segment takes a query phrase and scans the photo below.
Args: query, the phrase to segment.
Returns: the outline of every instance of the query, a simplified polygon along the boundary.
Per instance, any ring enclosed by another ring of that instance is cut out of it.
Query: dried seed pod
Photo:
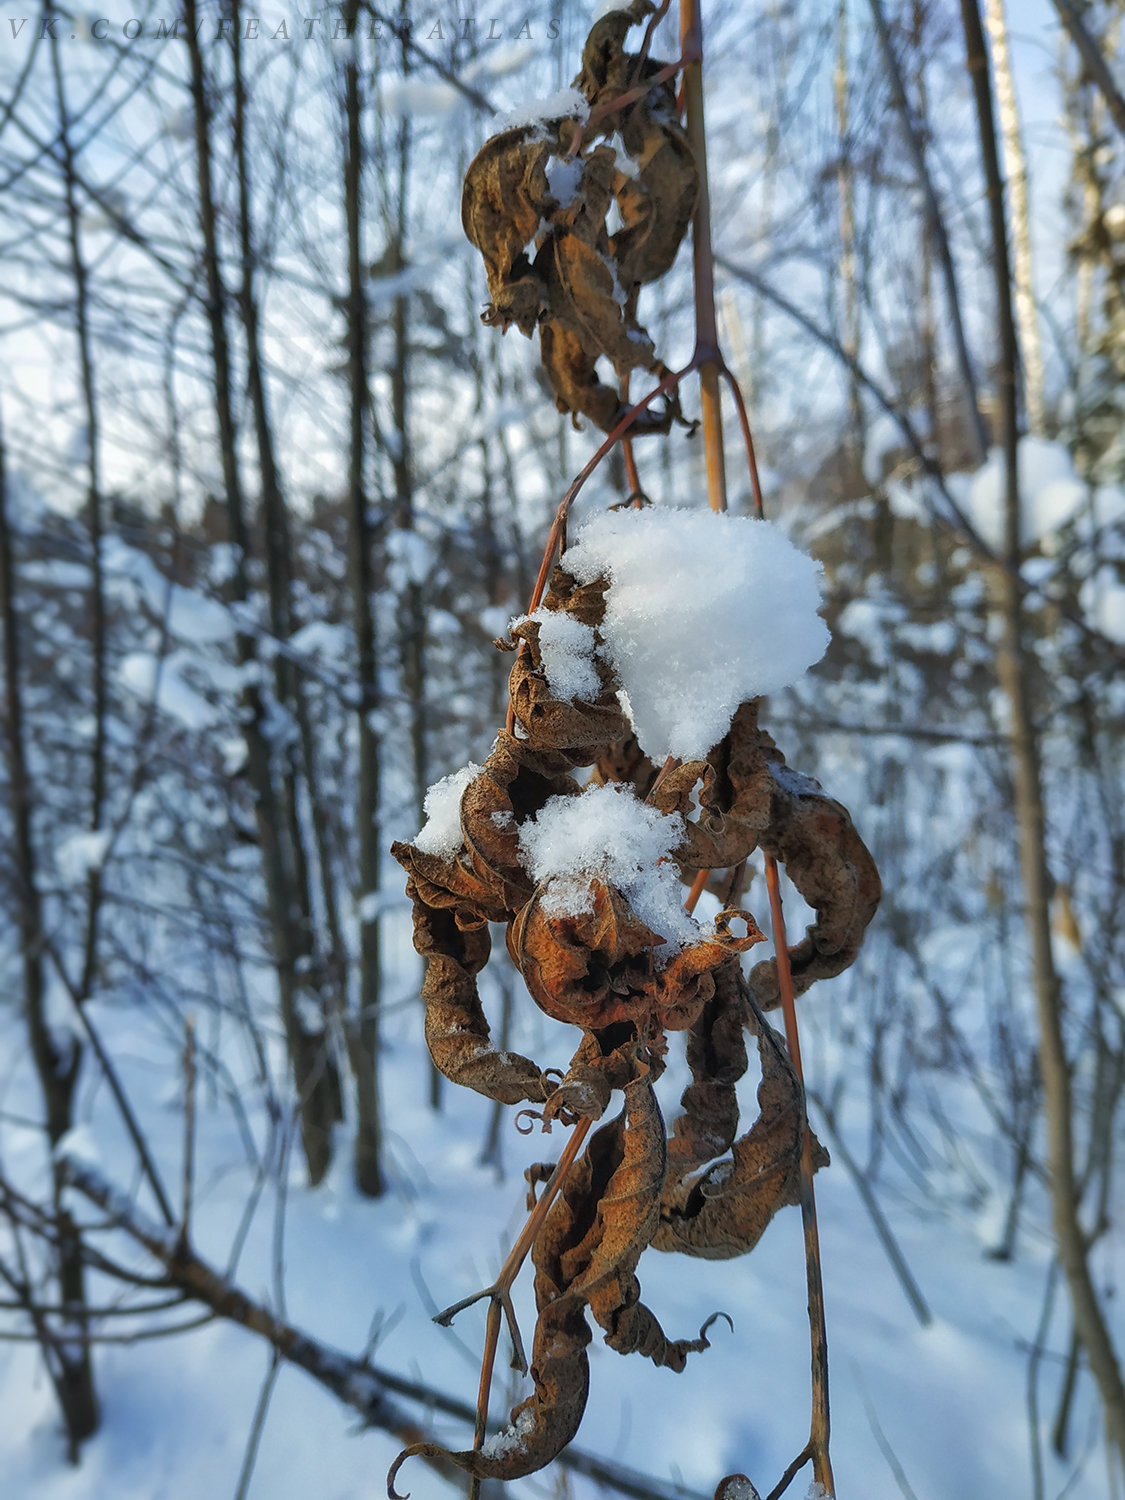
[[[576,701],[568,702],[554,698],[543,669],[539,643],[539,623],[533,619],[513,627],[512,636],[528,642],[529,650],[512,665],[509,690],[516,722],[537,745],[562,748],[573,753],[589,749],[589,761],[609,742],[625,733],[626,725],[608,668],[599,661],[597,667],[602,689],[593,702]]]
[[[789,949],[795,992],[802,995],[817,979],[833,977],[854,962],[865,930],[878,906],[882,888],[874,861],[854,828],[845,807],[825,795],[817,782],[790,769],[771,737],[757,726],[758,703],[749,701],[738,708],[727,736],[709,752],[705,762],[686,762],[663,777],[650,799],[661,812],[688,814],[692,790],[698,784],[699,818],[686,817],[686,838],[675,854],[684,867],[709,869],[737,864],[759,847],[785,865],[789,877],[817,917],[801,943]],[[750,983],[757,1002],[767,1010],[780,1003],[775,959],[755,967]]]
[[[631,0],[630,4],[609,11],[595,22],[588,34],[581,57],[581,69],[574,82],[594,108],[617,98],[632,86],[636,57],[625,53],[624,44],[629,31],[656,10],[650,0]],[[662,65],[648,61],[645,77],[656,71]]]
[[[469,863],[484,887],[499,892],[506,914],[497,920],[507,920],[528,901],[534,887],[518,859],[519,825],[536,814],[551,797],[579,795],[581,788],[567,773],[576,762],[572,757],[531,749],[530,744],[500,730],[493,750],[461,798],[461,825]]]
[[[763,939],[751,917],[744,913],[722,913],[712,936],[703,935],[663,961],[655,954],[665,939],[645,925],[616,886],[598,877],[590,877],[580,911],[560,909],[550,881],[539,888],[509,926],[508,950],[538,1006],[555,1019],[596,1031],[625,1021],[640,1027],[651,1017],[667,1030],[687,1030],[713,992],[712,971],[729,957]],[[736,938],[728,924],[737,914],[748,924],[746,937]]]
[[[699,191],[699,176],[694,156],[681,126],[666,117],[658,121],[644,102],[631,110],[621,130],[627,151],[633,160],[635,175],[623,174],[617,179],[615,197],[623,225],[610,240],[610,252],[617,267],[620,283],[628,296],[635,296],[635,289],[658,280],[671,269],[694,213]]]
[[[588,1397],[589,1373],[586,1351],[591,1338],[582,1298],[559,1295],[540,1311],[534,1337],[530,1370],[535,1386],[534,1394],[511,1411],[510,1427],[485,1442],[481,1451],[451,1452],[434,1443],[416,1443],[399,1454],[387,1475],[389,1500],[407,1500],[396,1493],[394,1483],[397,1473],[410,1456],[443,1458],[474,1478],[509,1481],[534,1473],[546,1466],[567,1446],[578,1430]]]

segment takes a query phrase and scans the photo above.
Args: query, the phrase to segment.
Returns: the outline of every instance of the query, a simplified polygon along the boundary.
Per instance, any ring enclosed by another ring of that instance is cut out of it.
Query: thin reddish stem
[[[827,1342],[818,1230],[815,1203],[810,1131],[803,1085],[803,1073],[791,970],[785,929],[777,862],[768,854],[765,862],[780,992],[789,1054],[801,1089],[803,1128],[800,1181],[802,1214],[806,1254],[809,1319],[812,1342],[812,1417],[808,1449],[813,1461],[814,1477],[823,1487],[828,1496],[836,1495],[829,1451],[830,1421]]]
[[[734,395],[749,466],[756,517],[763,518],[764,507],[752,435],[742,394],[719,349],[714,291],[714,260],[712,248],[703,100],[702,65],[703,39],[698,0],[680,0],[681,53],[697,52],[699,60],[684,68],[681,92],[687,135],[699,168],[700,190],[693,222],[693,265],[697,340],[692,362],[700,368],[704,441],[710,506],[719,513],[727,509],[725,462],[721,423],[720,377],[726,379]],[[809,1129],[802,1086],[803,1141],[800,1176],[805,1244],[812,1365],[812,1408],[809,1443],[797,1464],[788,1470],[782,1489],[808,1455],[812,1457],[815,1477],[830,1497],[835,1491],[829,1452],[829,1412],[827,1344]],[[802,1079],[799,1037],[776,860],[767,855],[766,868],[787,1039],[798,1081]]]
[[[670,7],[670,0],[661,0],[661,3],[649,20],[633,72],[634,81],[638,80],[642,69],[648,57],[656,28],[667,13]]]
[[[701,869],[696,874],[688,896],[684,904],[688,913],[693,913],[704,890],[711,871],[707,869]]]
[[[622,94],[601,104],[591,111],[586,121],[577,125],[568,152],[569,157],[576,156],[586,135],[598,124],[610,115],[645,97],[650,91],[696,61],[698,57],[686,47],[680,58],[660,70],[642,84],[631,88]]]
[[[764,520],[764,504],[755,448],[746,407],[739,383],[724,360],[720,367],[720,374],[727,381],[735,402],[747,456],[748,467],[750,475],[755,517]]]

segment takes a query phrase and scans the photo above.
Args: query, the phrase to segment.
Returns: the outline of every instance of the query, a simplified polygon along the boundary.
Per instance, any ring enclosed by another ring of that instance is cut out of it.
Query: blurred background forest
[[[15,3],[0,21],[0,577],[4,645],[0,822],[0,1465],[4,1496],[61,1500],[378,1495],[393,1454],[420,1430],[462,1446],[476,1381],[477,1314],[444,1331],[428,1315],[490,1279],[523,1218],[523,1167],[542,1154],[499,1107],[443,1084],[425,1054],[408,904],[388,845],[418,831],[427,786],[488,750],[505,711],[508,662],[492,642],[526,606],[554,506],[599,439],[556,413],[531,343],[480,326],[485,278],[459,227],[460,180],[499,115],[570,84],[594,9],[582,0],[368,4],[258,14],[239,0],[121,9],[109,16]],[[824,564],[829,655],[764,716],[789,761],[846,804],[880,867],[886,895],[856,966],[800,1006],[812,1121],[835,1160],[819,1178],[839,1493],[869,1500],[1120,1496],[1124,1417],[1073,1316],[1074,1257],[1082,1259],[1106,1338],[1120,1350],[1122,1092],[1125,1086],[1125,131],[1124,0],[987,0],[984,9],[1004,175],[1020,363],[1019,555],[1028,729],[1041,764],[1049,954],[1029,944],[1010,695],[996,670],[1006,620],[994,556],[1005,553],[1000,421],[1004,385],[985,174],[956,0],[705,0],[707,108],[721,339],[749,403],[770,514]],[[646,1292],[678,1332],[723,1307],[736,1324],[679,1377],[594,1351],[592,1406],[568,1461],[513,1487],[522,1496],[698,1496],[740,1468],[766,1493],[807,1432],[808,1369],[799,1214],[774,1223],[752,1264],[646,1267]],[[1056,976],[1078,1230],[1060,1245],[1037,994],[1045,962]],[[506,968],[500,942],[483,994],[500,1041],[558,1065],[569,1054]],[[655,504],[706,505],[702,444],[681,432],[637,443],[641,481]],[[694,335],[687,255],[639,310],[670,366],[689,359]],[[580,498],[580,514],[628,497],[626,468],[615,452]],[[737,425],[728,423],[731,509],[751,509]],[[409,1483],[419,1500],[456,1492],[420,1464]],[[654,56],[678,56],[674,15],[657,30]],[[1109,72],[1083,59],[1059,13],[1078,26]],[[745,899],[765,924],[761,869]],[[166,1272],[191,1246],[191,1286]],[[790,928],[808,916],[787,888]]]

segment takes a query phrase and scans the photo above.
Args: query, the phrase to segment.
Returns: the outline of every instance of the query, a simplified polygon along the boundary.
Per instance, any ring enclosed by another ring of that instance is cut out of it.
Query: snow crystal
[[[578,190],[582,175],[583,163],[580,158],[561,158],[552,156],[547,163],[546,174],[549,191],[563,209],[570,206]]]
[[[716,1495],[723,1500],[761,1500],[758,1491],[748,1478],[741,1474],[734,1474],[721,1482]]]
[[[589,104],[578,88],[570,87],[544,98],[527,101],[497,120],[493,128],[493,134],[518,127],[533,126],[566,118],[573,118],[585,123],[589,116]]]
[[[482,1447],[483,1456],[490,1458],[499,1458],[511,1452],[524,1450],[526,1438],[534,1428],[535,1420],[533,1411],[529,1408],[518,1412],[513,1425],[486,1439]]]
[[[616,132],[608,142],[609,146],[615,152],[615,163],[616,169],[629,179],[636,179],[640,173],[640,165],[627,152],[620,132]],[[616,207],[616,199],[613,206]]]
[[[562,612],[540,609],[532,615],[513,621],[513,625],[529,620],[539,624],[539,642],[543,669],[552,693],[556,698],[569,702],[575,699],[594,701],[601,693],[601,683],[594,665],[595,633],[593,628]]]
[[[669,853],[684,837],[684,824],[680,815],[666,815],[640,801],[629,787],[614,783],[589,786],[581,795],[552,797],[535,817],[520,828],[520,858],[536,883],[549,882],[541,903],[545,914],[578,916],[594,910],[589,878],[596,876],[619,887],[640,919],[666,942],[658,952],[666,955],[697,939],[701,929],[683,906],[684,891]]]
[[[424,853],[437,855],[451,861],[461,849],[463,841],[460,820],[460,802],[465,789],[482,768],[471,761],[467,766],[439,780],[430,787],[424,800],[425,824],[414,840],[414,847]]]
[[[601,631],[606,658],[617,674],[641,748],[658,763],[667,757],[700,758],[724,736],[739,702],[777,691],[795,682],[825,652],[830,634],[819,613],[821,565],[796,549],[780,528],[770,522],[701,510],[647,508],[599,513],[586,522],[562,563],[582,584],[607,574],[611,579]]]

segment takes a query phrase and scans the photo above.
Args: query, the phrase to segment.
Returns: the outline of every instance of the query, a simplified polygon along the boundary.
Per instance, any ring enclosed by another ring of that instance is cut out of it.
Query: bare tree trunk
[[[1029,432],[1037,437],[1044,434],[1044,366],[1034,294],[1027,166],[1022,141],[1018,105],[1010,61],[1004,0],[985,0],[985,18],[991,49],[1003,146],[1005,174],[1009,190],[1012,225],[1015,308],[1023,363],[1025,403]]]
[[[1073,0],[1054,0],[1054,4],[1062,22],[1079,51],[1086,69],[1103,97],[1107,108],[1119,130],[1125,135],[1125,98],[1117,87],[1100,47],[1086,26],[1081,9]]]
[[[51,36],[50,51],[55,85],[65,198],[67,230],[75,292],[74,314],[83,408],[86,422],[86,510],[91,552],[90,619],[94,732],[91,755],[90,828],[93,833],[102,828],[106,791],[106,626],[102,553],[103,509],[99,470],[99,425],[89,321],[89,277],[80,239],[75,166],[70,123],[57,39]],[[100,866],[95,865],[88,874],[88,902],[80,991],[83,998],[89,994],[93,985],[101,895]]]
[[[834,75],[834,89],[838,146],[837,182],[839,197],[841,252],[840,272],[843,285],[844,299],[841,342],[853,360],[858,358],[860,339],[855,210],[854,177],[850,157],[850,103],[847,0],[839,0],[837,20],[837,51]],[[849,370],[848,392],[851,439],[858,465],[862,466],[865,422],[859,384]]]
[[[373,1198],[384,1191],[381,1117],[378,1078],[381,965],[379,913],[365,913],[362,898],[374,896],[380,888],[380,745],[371,717],[379,705],[378,657],[371,557],[374,541],[369,520],[365,478],[366,422],[371,403],[368,369],[368,319],[362,250],[362,101],[360,96],[357,21],[359,0],[351,0],[344,14],[351,39],[345,63],[345,135],[344,180],[348,249],[347,339],[349,395],[349,496],[354,624],[361,695],[358,712],[359,766],[357,833],[359,874],[360,960],[358,1015],[349,1019],[349,1049],[356,1082],[357,1128],[354,1162],[355,1180],[360,1191]]]
[[[44,1100],[46,1133],[52,1157],[54,1214],[59,1228],[53,1254],[65,1329],[76,1337],[48,1338],[45,1322],[40,1342],[66,1426],[70,1461],[77,1462],[80,1443],[97,1431],[100,1417],[89,1344],[87,1302],[81,1237],[64,1205],[62,1166],[53,1159],[54,1148],[73,1124],[73,1100],[84,1053],[76,1034],[53,1032],[47,1019],[43,964],[45,944],[33,841],[31,787],[27,768],[21,673],[20,623],[15,600],[15,568],[7,505],[4,442],[0,432],[0,603],[4,633],[4,682],[7,711],[8,766],[14,835],[13,854],[17,881],[24,1002],[30,1048]]]
[[[326,1032],[310,1023],[307,1009],[301,1009],[307,929],[299,891],[299,867],[289,825],[274,786],[271,748],[264,731],[264,705],[256,685],[243,690],[249,780],[254,793],[283,1023],[300,1103],[301,1135],[311,1183],[319,1183],[331,1162],[333,1125],[337,1117],[339,1092],[331,1081]],[[191,87],[194,109],[199,200],[206,278],[206,311],[211,337],[216,413],[231,540],[236,552],[234,587],[240,600],[248,596],[246,565],[249,549],[241,483],[237,461],[226,315],[227,293],[220,273],[211,164],[211,115],[204,64],[198,37],[199,23],[196,0],[185,0],[184,16],[191,69]],[[256,658],[252,637],[240,632],[239,653],[244,665]]]
[[[893,101],[902,121],[906,140],[924,197],[929,231],[933,240],[946,289],[946,298],[970,430],[978,462],[983,462],[988,452],[988,435],[979,406],[976,383],[963,326],[960,297],[948,235],[926,158],[924,143],[905,91],[901,68],[895,52],[881,0],[869,0],[873,19],[890,85]]]
[[[1071,1077],[1062,1028],[1062,995],[1052,953],[1049,906],[1052,884],[1047,863],[1039,742],[1032,712],[1028,653],[1024,633],[1022,587],[1019,575],[1021,545],[1016,392],[1018,353],[1012,303],[1003,181],[999,165],[988,63],[977,0],[960,0],[968,66],[973,82],[990,211],[1001,348],[1000,386],[1005,474],[1006,565],[996,580],[1005,630],[998,665],[1011,716],[1011,745],[1021,866],[1036,996],[1054,1227],[1060,1261],[1066,1276],[1077,1330],[1102,1398],[1109,1441],[1125,1461],[1125,1384],[1089,1268],[1087,1239],[1079,1219],[1080,1193],[1075,1174]]]
[[[238,176],[240,248],[243,272],[238,301],[246,341],[247,383],[252,408],[260,469],[261,495],[272,634],[283,643],[293,634],[293,549],[288,513],[277,467],[260,344],[260,318],[254,283],[256,252],[253,242],[246,137],[246,98],[241,52],[241,0],[231,0],[234,85],[234,146]],[[275,692],[297,726],[319,867],[332,956],[332,973],[327,973],[316,940],[309,867],[300,815],[296,745],[287,745],[277,751],[282,761],[280,800],[294,857],[295,893],[302,913],[295,939],[308,993],[315,996],[322,1016],[334,1008],[330,997],[347,983],[330,861],[328,831],[317,787],[315,747],[302,678],[284,651],[275,656]],[[323,1063],[325,1090],[333,1095],[333,1119],[343,1119],[338,1066],[331,1050],[327,1050]]]
[[[424,817],[423,803],[428,784],[425,624],[426,620],[424,586],[410,566],[403,590],[399,640],[403,686],[410,705],[410,738],[417,821],[420,827]],[[395,525],[404,532],[415,530],[413,480],[409,432],[409,301],[405,295],[395,297],[392,312],[393,358],[391,382],[393,437],[392,460],[395,490]],[[398,128],[394,220],[391,228],[386,267],[392,274],[404,270],[411,139],[409,117],[404,114]],[[400,0],[401,70],[405,77],[409,71],[409,59],[406,0]],[[429,1075],[430,1104],[440,1110],[443,1076],[430,1062]]]

